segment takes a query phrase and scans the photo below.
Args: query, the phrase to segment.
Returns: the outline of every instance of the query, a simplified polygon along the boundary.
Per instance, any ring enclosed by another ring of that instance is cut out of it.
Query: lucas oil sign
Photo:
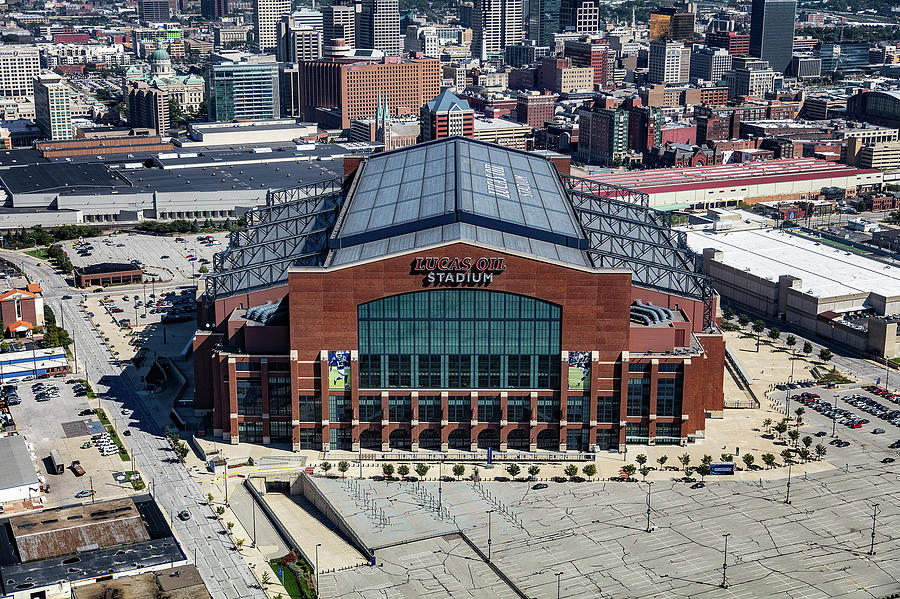
[[[475,287],[486,286],[492,283],[495,276],[503,273],[506,269],[505,259],[501,257],[453,257],[416,257],[411,264],[411,274],[423,276],[423,287]]]

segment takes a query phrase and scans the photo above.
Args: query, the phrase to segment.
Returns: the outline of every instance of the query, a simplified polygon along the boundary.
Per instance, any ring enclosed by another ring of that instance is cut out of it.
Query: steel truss
[[[265,206],[252,209],[245,216],[247,227],[230,233],[228,247],[213,258],[213,274],[207,278],[207,295],[210,300],[277,284],[286,281],[289,268],[294,265],[314,266],[323,264],[328,250],[328,239],[334,226],[343,198],[343,177],[286,189],[271,191],[267,194]]]
[[[702,273],[696,254],[688,248],[685,233],[671,230],[671,215],[648,208],[648,194],[575,177],[562,176],[567,187],[576,213],[589,242],[588,252],[596,267],[631,269],[636,284],[701,300],[704,304],[703,323],[704,329],[714,325],[712,312],[714,296],[711,279]]]

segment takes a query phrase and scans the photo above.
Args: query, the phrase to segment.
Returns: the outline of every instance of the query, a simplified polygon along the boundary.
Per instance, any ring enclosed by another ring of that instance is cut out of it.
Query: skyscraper
[[[520,43],[524,38],[523,16],[523,0],[475,0],[473,13],[472,55],[483,60],[497,59],[502,60],[505,47]]]
[[[561,0],[560,11],[560,30],[564,32],[591,33],[599,31],[599,0]]]
[[[139,0],[138,5],[140,21],[145,24],[150,23],[154,23],[167,22],[170,17],[170,8],[168,0]]]
[[[750,55],[768,61],[771,68],[776,72],[783,73],[790,64],[793,50],[794,25],[796,10],[796,0],[753,0],[752,6],[750,42]]]
[[[469,104],[459,98],[449,90],[445,90],[436,97],[422,106],[420,111],[421,133],[421,141],[428,141],[448,137],[457,136],[474,137],[474,111]]]
[[[216,20],[220,19],[228,14],[229,10],[229,4],[228,0],[201,0],[201,14],[205,19]]]
[[[34,95],[34,81],[41,71],[40,64],[40,55],[37,47],[32,46],[9,45],[0,48],[0,97],[19,97]]]
[[[280,117],[279,65],[271,55],[255,55],[232,51],[211,55],[206,77],[209,121],[249,120],[266,120]]]
[[[145,82],[133,82],[127,93],[128,123],[131,128],[147,128],[154,129],[158,135],[165,135],[170,127],[169,98],[165,91],[152,87]]]
[[[685,75],[689,75],[689,71],[685,73],[682,65],[685,57],[685,47],[683,43],[669,40],[658,40],[650,42],[649,57],[648,81],[657,84],[671,84],[688,80]],[[689,66],[690,55],[688,50],[687,58]]]
[[[381,50],[388,56],[401,54],[400,18],[399,13],[398,0],[363,0],[356,27],[356,46],[360,48]]]
[[[70,98],[71,90],[59,75],[53,74],[41,74],[34,79],[34,99],[36,123],[44,134],[51,140],[58,140],[73,139],[73,133],[70,106]]]
[[[323,22],[323,40],[326,45],[330,45],[331,40],[336,39],[344,39],[346,45],[352,47],[355,45],[355,25],[356,13],[354,4],[335,4],[328,6],[322,6]]]
[[[277,27],[283,15],[291,13],[291,0],[254,0],[253,4],[255,21],[254,30],[256,48],[261,52],[273,51],[277,46]]]
[[[528,13],[527,20],[527,38],[534,41],[538,46],[551,46],[553,41],[553,35],[559,31],[560,23],[561,0],[527,0]]]
[[[322,57],[323,47],[322,31],[306,25],[298,24],[293,15],[284,15],[278,25],[277,31],[278,41],[276,52],[276,58],[279,62],[292,63],[302,60],[316,60]]]

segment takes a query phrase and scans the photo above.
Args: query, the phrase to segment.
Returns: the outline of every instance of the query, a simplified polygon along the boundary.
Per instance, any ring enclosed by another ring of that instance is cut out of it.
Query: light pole
[[[833,416],[833,424],[832,437],[836,437],[836,416]]]
[[[439,496],[439,514],[442,508],[442,469],[444,458],[442,457],[439,463],[439,490],[438,488]]]
[[[557,599],[560,599],[560,591],[561,587],[560,583],[563,572],[558,572],[557,574],[556,572],[557,582]]]
[[[252,518],[253,540],[253,546],[255,547],[257,546],[256,539],[256,530],[255,507],[255,500],[251,502],[252,514]]]
[[[723,577],[721,585],[720,584],[721,588],[726,589],[728,588],[727,580],[726,576],[727,566],[727,554],[728,538],[730,535],[730,533],[724,533],[725,545],[724,549],[723,570]]]
[[[318,594],[319,587],[318,583],[319,569],[319,559],[318,561],[319,547],[323,544],[319,543],[315,545],[315,569],[316,567],[315,580],[316,591]]]
[[[488,518],[488,562],[492,561],[491,560],[491,549],[492,545],[491,528],[491,515],[494,510],[487,510]]]
[[[648,481],[647,484],[647,526],[646,530],[648,533],[652,532],[651,524],[650,520],[651,516],[651,489],[652,481]]]
[[[868,554],[871,556],[875,556],[874,546],[875,534],[876,522],[876,518],[878,510],[878,504],[873,504],[873,515],[871,535],[870,550]]]
[[[791,477],[791,473],[792,463],[789,463],[789,468],[787,484],[786,498],[784,503],[789,505],[791,504],[790,497]]]

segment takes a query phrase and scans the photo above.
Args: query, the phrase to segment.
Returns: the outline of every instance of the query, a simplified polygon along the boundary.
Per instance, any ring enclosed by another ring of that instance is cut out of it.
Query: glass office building
[[[207,90],[209,121],[254,120],[274,119],[281,117],[278,63],[272,62],[248,63],[226,63],[210,65],[207,71]]]
[[[790,64],[793,52],[794,24],[797,4],[796,0],[753,0],[752,5],[750,41],[750,55],[768,61],[771,68],[777,73],[784,73]]]

